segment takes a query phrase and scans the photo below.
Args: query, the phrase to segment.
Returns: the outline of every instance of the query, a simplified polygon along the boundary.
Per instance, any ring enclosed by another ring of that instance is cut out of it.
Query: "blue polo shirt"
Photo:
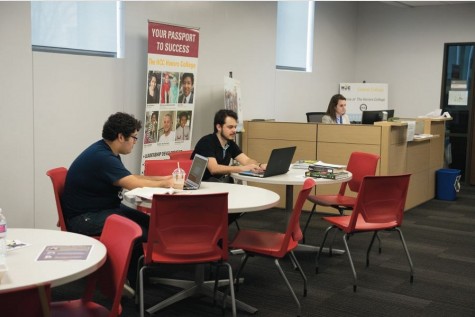
[[[124,177],[131,175],[130,171],[126,169],[121,160],[120,155],[115,155],[103,139],[94,143],[82,152],[73,162],[68,171],[63,194],[61,198],[62,203],[63,213],[66,219],[88,212],[97,212],[103,210],[118,208],[121,202],[121,194],[122,188],[112,184]]]

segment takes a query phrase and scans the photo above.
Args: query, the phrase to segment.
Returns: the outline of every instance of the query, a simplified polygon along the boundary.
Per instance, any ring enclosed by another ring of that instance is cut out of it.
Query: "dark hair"
[[[227,117],[231,117],[238,121],[238,118],[237,113],[231,110],[223,109],[222,109],[217,112],[216,113],[214,119],[214,133],[218,132],[217,128],[216,127],[217,124],[222,125],[220,126],[224,125],[225,121]]]
[[[346,100],[346,99],[343,95],[339,94],[336,94],[331,97],[326,113],[328,115],[334,120],[336,120],[336,108],[339,101],[340,100]]]
[[[181,118],[186,117],[184,118],[188,119],[188,114],[185,112],[181,112],[178,117],[181,121]]]
[[[156,81],[157,86],[158,85],[160,84],[159,80],[159,76],[155,73],[151,73],[149,76],[149,85],[150,83],[152,78],[155,77]]]
[[[130,137],[135,131],[139,131],[142,126],[141,121],[136,119],[131,115],[122,112],[118,112],[111,115],[104,124],[102,132],[102,137],[106,140],[113,141],[118,138],[120,132],[126,139]]]
[[[186,77],[189,77],[191,80],[192,86],[194,83],[194,74],[192,73],[183,73],[181,79],[182,83]]]

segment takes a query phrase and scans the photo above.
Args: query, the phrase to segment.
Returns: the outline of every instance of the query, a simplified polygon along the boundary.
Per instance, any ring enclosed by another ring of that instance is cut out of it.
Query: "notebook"
[[[250,171],[246,171],[238,173],[241,175],[257,177],[267,177],[284,174],[288,172],[291,163],[296,149],[295,145],[292,147],[273,149],[267,164],[266,170],[261,173],[257,173]]]
[[[195,154],[190,170],[189,174],[184,184],[184,190],[194,190],[199,189],[204,173],[207,167],[208,158],[200,155],[199,154]]]

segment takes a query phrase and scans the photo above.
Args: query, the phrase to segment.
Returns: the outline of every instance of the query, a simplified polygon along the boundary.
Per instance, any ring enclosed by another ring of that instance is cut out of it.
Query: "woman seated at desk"
[[[346,113],[346,99],[342,94],[337,94],[332,96],[327,109],[326,114],[322,118],[322,123],[331,124],[351,124],[348,116]]]

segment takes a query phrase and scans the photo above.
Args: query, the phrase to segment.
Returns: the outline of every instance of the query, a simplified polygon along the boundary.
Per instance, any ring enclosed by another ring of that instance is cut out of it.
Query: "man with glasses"
[[[69,231],[92,236],[100,236],[106,219],[110,214],[118,214],[134,221],[141,226],[143,232],[142,241],[146,241],[149,221],[149,216],[144,213],[125,206],[121,204],[122,196],[122,189],[130,190],[140,187],[172,187],[173,183],[171,176],[152,176],[134,175],[123,165],[120,154],[125,155],[131,153],[138,138],[138,133],[142,126],[141,121],[126,113],[119,112],[110,116],[104,124],[102,132],[102,139],[94,143],[82,152],[71,165],[67,173],[64,190],[61,199],[62,207],[67,227]],[[130,279],[135,280],[136,267],[138,256],[133,254],[131,268],[135,267],[135,271],[130,274]],[[133,251],[140,252],[140,245]]]

